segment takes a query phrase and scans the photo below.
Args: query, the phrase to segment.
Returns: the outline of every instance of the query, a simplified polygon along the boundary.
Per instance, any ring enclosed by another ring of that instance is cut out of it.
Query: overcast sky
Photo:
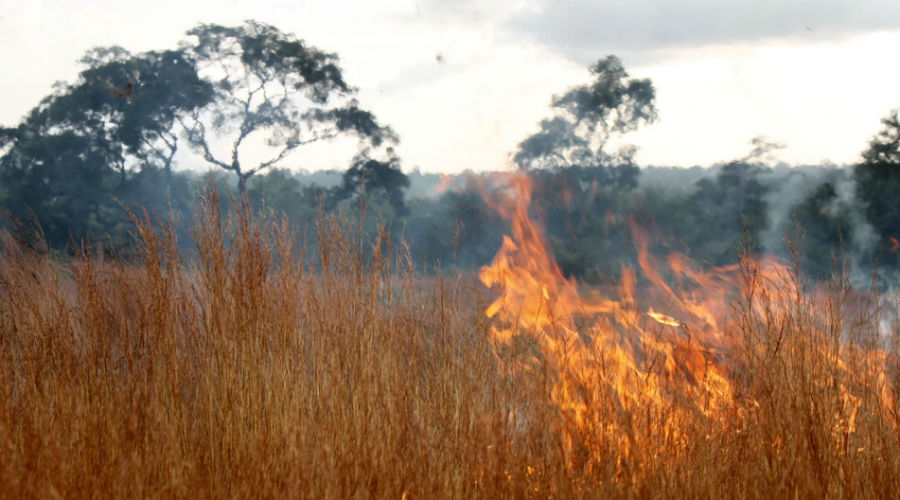
[[[119,45],[134,52],[175,47],[185,31],[200,22],[236,24],[248,18],[270,23],[340,57],[348,81],[359,88],[361,101],[400,134],[404,167],[447,172],[504,168],[509,154],[547,112],[551,95],[589,80],[588,64],[609,54],[619,55],[632,77],[651,78],[657,90],[659,122],[625,138],[640,147],[637,159],[643,165],[704,165],[740,157],[750,149],[749,140],[761,135],[787,146],[777,156],[787,163],[854,162],[889,110],[900,107],[900,3],[895,0],[605,0],[471,1],[398,0],[384,1],[216,1],[0,0],[0,124],[12,125],[50,91],[54,80],[74,80],[79,70],[76,61],[91,47]],[[344,168],[346,159],[338,155],[320,154],[292,160],[305,168]]]

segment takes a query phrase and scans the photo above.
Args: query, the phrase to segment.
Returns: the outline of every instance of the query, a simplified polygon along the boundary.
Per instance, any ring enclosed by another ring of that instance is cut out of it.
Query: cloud
[[[588,63],[608,53],[646,57],[648,51],[676,47],[689,47],[738,42],[752,42],[775,38],[797,38],[813,41],[870,31],[900,29],[900,4],[894,0],[862,0],[854,2],[843,0],[733,0],[726,2],[718,0],[633,0],[625,2],[614,0],[540,0],[532,8],[510,16],[505,24],[508,29],[529,35],[582,63]]]

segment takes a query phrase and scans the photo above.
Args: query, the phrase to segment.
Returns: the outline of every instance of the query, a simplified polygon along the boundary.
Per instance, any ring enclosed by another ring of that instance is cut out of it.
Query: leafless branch
[[[280,161],[290,152],[298,147],[298,145],[294,145],[288,144],[281,150],[277,156],[269,160],[259,164],[259,165],[247,171],[247,175],[248,177],[260,171],[268,168],[276,163]]]
[[[227,170],[236,170],[233,166],[225,163],[217,159],[210,150],[206,138],[206,130],[204,125],[195,114],[191,117],[194,123],[193,127],[188,126],[180,117],[179,121],[188,133],[191,138],[191,142],[200,147],[203,153],[203,156],[206,161]]]

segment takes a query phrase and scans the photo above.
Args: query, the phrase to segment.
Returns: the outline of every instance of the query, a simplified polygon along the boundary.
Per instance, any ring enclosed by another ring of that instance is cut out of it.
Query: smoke
[[[787,257],[788,251],[787,238],[791,239],[793,245],[801,246],[801,261],[812,258],[812,251],[817,252],[819,256],[832,254],[846,265],[853,288],[865,288],[871,285],[873,277],[872,250],[878,242],[878,234],[865,216],[865,208],[856,197],[856,183],[850,168],[831,165],[794,167],[782,166],[768,171],[764,177],[769,189],[764,199],[768,210],[769,225],[760,235],[761,249],[766,253]],[[888,271],[879,271],[882,281],[886,281]],[[839,234],[839,239],[835,240],[826,238],[822,236]],[[827,267],[828,262],[819,262],[820,266]]]
[[[876,231],[866,218],[862,207],[856,198],[856,183],[853,176],[847,175],[835,184],[837,198],[825,208],[834,213],[844,213],[849,221],[849,233],[845,243],[845,255],[851,264],[850,271],[851,283],[857,288],[869,285],[872,279],[871,268],[871,258],[870,251],[877,244],[878,238]]]
[[[769,226],[759,237],[763,252],[781,256],[786,248],[785,238],[789,235],[792,228],[794,208],[807,198],[813,188],[827,173],[810,169],[806,171],[792,170],[785,172],[779,169],[770,171],[765,180],[772,189],[767,193],[764,199],[768,209]]]

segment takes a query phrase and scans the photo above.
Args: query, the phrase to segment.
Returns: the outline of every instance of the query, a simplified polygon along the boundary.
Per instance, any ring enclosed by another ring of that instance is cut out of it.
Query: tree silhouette
[[[160,168],[170,174],[178,144],[176,121],[179,116],[200,108],[212,100],[212,87],[198,77],[193,64],[181,51],[148,52],[134,55],[118,47],[92,49],[80,61],[87,66],[74,84],[57,86],[56,93],[45,99],[31,114],[24,125],[44,135],[66,130],[105,142],[109,149],[118,151],[118,157],[113,159],[110,166],[124,176],[130,170],[148,168]]]
[[[342,134],[355,134],[360,140],[361,148],[395,142],[397,138],[389,128],[379,125],[373,114],[360,108],[354,97],[355,90],[345,82],[336,56],[306,45],[303,41],[265,24],[249,21],[240,26],[228,27],[212,24],[202,24],[188,32],[189,38],[181,46],[197,63],[201,76],[214,87],[214,97],[210,105],[196,111],[183,121],[190,141],[208,163],[232,172],[238,177],[239,191],[244,192],[249,177],[278,164],[301,146],[333,139]],[[217,150],[215,141],[227,142],[226,153]],[[251,160],[253,155],[264,158]]]
[[[611,155],[606,149],[612,134],[620,134],[635,130],[642,125],[656,120],[655,91],[649,79],[630,79],[620,60],[614,56],[608,56],[589,67],[595,81],[585,85],[579,85],[552,99],[553,116],[540,122],[540,130],[520,143],[513,161],[522,168],[596,167],[616,164],[626,166],[610,178],[611,182],[634,186],[638,170],[630,164],[635,151],[634,147],[625,147]]]
[[[401,170],[399,166],[400,161],[391,148],[388,150],[388,160],[383,161],[370,158],[367,152],[363,152],[356,157],[351,166],[344,174],[341,185],[334,190],[335,202],[350,198],[356,193],[361,201],[366,198],[381,198],[387,200],[398,215],[404,215],[408,213],[404,200],[403,190],[409,187],[409,179]]]
[[[900,254],[898,250],[900,239],[900,110],[893,110],[882,121],[883,127],[875,137],[870,141],[869,146],[863,153],[863,162],[854,168],[854,177],[856,181],[856,197],[864,204],[866,216],[880,238],[873,255],[881,266],[892,266],[900,270]]]

